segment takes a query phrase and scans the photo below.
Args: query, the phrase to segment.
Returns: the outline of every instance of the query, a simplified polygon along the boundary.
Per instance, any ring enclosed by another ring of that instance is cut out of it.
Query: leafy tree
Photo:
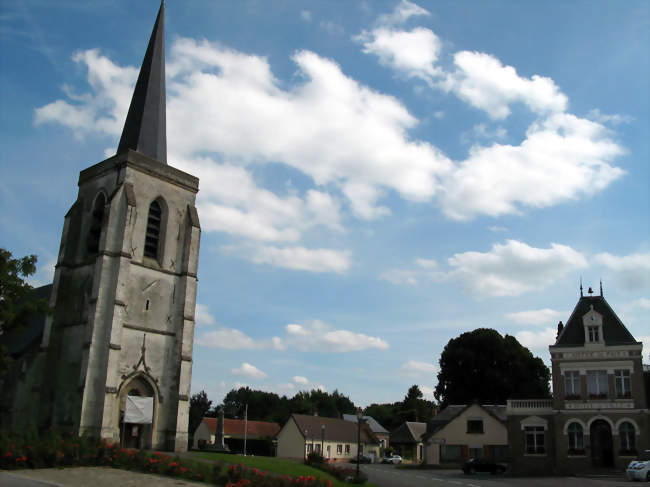
[[[441,355],[439,363],[438,383],[433,394],[443,407],[449,404],[466,404],[475,400],[484,404],[504,404],[508,398],[550,398],[550,372],[541,359],[533,356],[531,352],[510,335],[501,336],[496,330],[480,328],[470,332],[466,332],[448,342]]]
[[[212,401],[208,399],[207,393],[203,390],[191,396],[190,400],[189,419],[189,434],[193,435],[196,429],[200,424],[203,417],[210,416]]]
[[[417,385],[413,385],[409,389],[401,405],[398,413],[403,421],[427,422],[433,416],[433,402],[424,399],[423,394]]]
[[[11,360],[4,342],[9,334],[25,325],[30,316],[36,314],[43,314],[48,312],[47,300],[42,299],[30,299],[30,294],[33,287],[26,282],[25,278],[35,273],[37,258],[34,254],[20,258],[13,258],[11,252],[0,248],[0,378],[6,373],[10,366]]]

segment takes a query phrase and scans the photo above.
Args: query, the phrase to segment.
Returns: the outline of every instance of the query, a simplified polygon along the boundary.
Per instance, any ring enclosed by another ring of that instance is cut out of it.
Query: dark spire
[[[164,0],[163,0],[153,29],[132,98],[122,135],[117,150],[118,154],[125,152],[129,149],[139,152],[162,163],[167,163],[166,135],[165,55],[164,50]]]
[[[580,296],[583,297],[583,292],[582,279],[580,275],[580,277]]]
[[[603,297],[603,293],[602,278],[600,281],[600,296]]]

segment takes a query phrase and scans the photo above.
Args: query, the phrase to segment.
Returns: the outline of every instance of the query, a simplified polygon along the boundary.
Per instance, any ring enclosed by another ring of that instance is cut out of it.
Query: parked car
[[[383,458],[381,462],[383,464],[401,464],[402,462],[402,457],[398,455],[391,455],[393,456],[388,456]]]
[[[626,470],[627,478],[630,480],[645,480],[650,481],[650,450],[646,450],[635,460],[631,462],[628,466]]]
[[[361,455],[360,459],[360,463],[363,464],[368,464],[372,463],[372,457],[371,457],[367,455]],[[350,463],[357,463],[357,459],[356,457],[352,459],[351,458]]]
[[[506,470],[506,466],[498,463],[493,462],[483,459],[471,458],[463,465],[462,469],[465,474],[473,474],[477,472],[489,472],[493,474],[504,473]]]

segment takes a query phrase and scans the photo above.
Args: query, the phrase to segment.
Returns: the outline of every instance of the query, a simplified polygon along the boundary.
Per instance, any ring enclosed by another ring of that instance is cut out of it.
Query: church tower
[[[195,200],[198,189],[198,178],[167,165],[166,144],[164,26],[164,5],[163,1],[146,51],[116,155],[80,172],[78,198],[66,214],[50,302],[55,314],[47,320],[43,334],[42,351],[46,355],[44,379],[40,391],[40,423],[82,434],[86,433],[128,446],[183,451],[187,449],[189,403],[200,230]],[[132,424],[123,421],[127,395],[153,398],[152,424]]]

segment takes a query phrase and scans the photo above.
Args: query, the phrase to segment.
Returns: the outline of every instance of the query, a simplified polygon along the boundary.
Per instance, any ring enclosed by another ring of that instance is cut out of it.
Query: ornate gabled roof
[[[141,153],[162,163],[167,164],[166,131],[166,107],[164,35],[164,0],[163,0],[152,32],[133,95],[118,148],[118,154],[126,152],[130,149]]]
[[[592,309],[596,312],[602,315],[602,327],[603,339],[606,345],[619,345],[636,344],[638,343],[612,309],[602,295],[598,296],[581,296],[564,328],[558,337],[554,346],[564,346],[568,347],[581,346],[585,345],[585,337],[584,326],[582,318],[586,314]]]

